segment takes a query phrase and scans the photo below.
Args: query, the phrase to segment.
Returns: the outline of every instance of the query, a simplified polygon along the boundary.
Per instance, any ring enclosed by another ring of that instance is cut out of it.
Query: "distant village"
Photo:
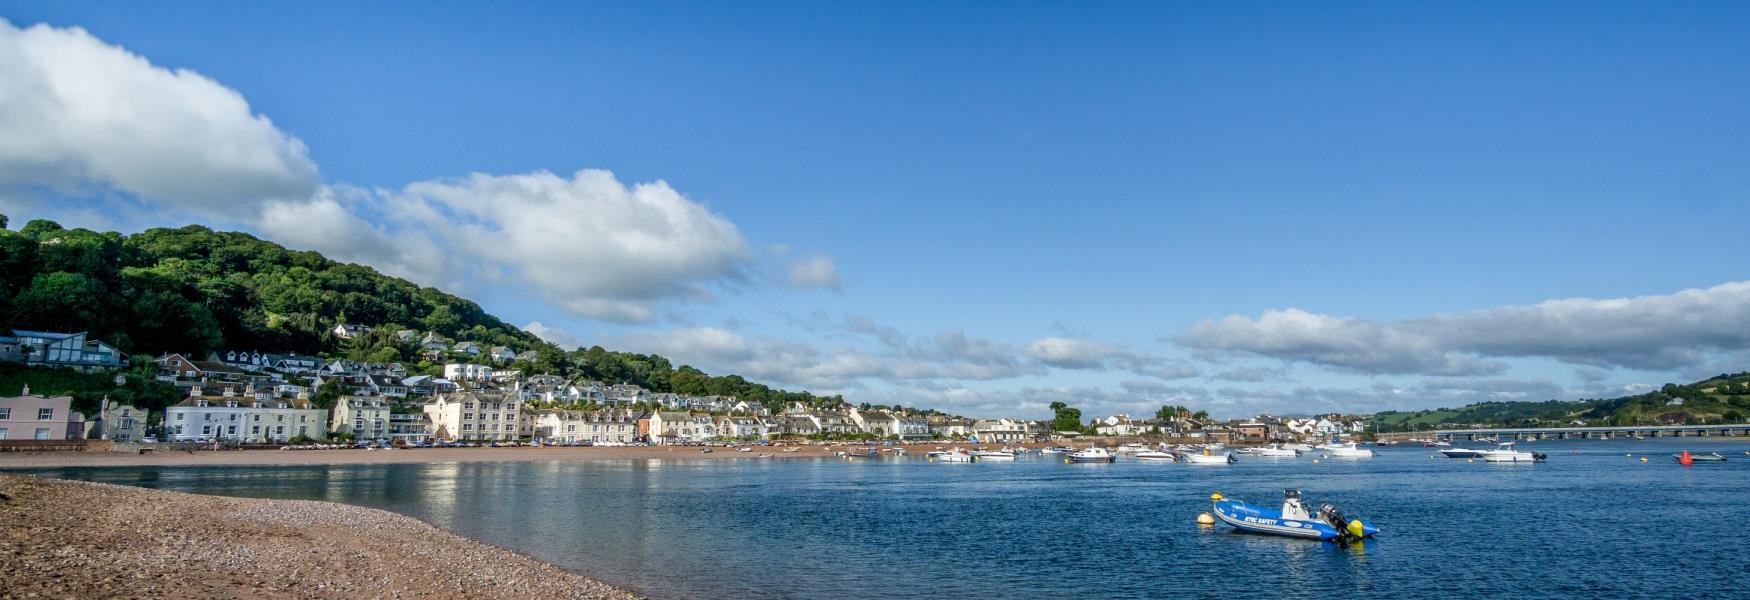
[[[1221,423],[1181,416],[1166,420],[1136,419],[1121,414],[1095,419],[1082,431],[1055,431],[1049,421],[1008,418],[972,419],[901,409],[848,405],[825,407],[795,404],[777,409],[727,396],[697,396],[652,392],[635,385],[526,373],[506,366],[530,361],[530,354],[408,330],[398,334],[417,340],[427,359],[467,361],[443,363],[441,376],[413,374],[400,363],[368,363],[303,355],[231,350],[200,357],[168,354],[154,358],[157,380],[175,387],[182,398],[153,419],[137,407],[106,401],[92,418],[71,409],[72,398],[32,395],[27,388],[19,397],[0,398],[0,441],[102,439],[124,442],[152,441],[279,445],[338,439],[400,445],[421,445],[448,441],[499,442],[529,441],[578,445],[685,445],[782,439],[953,440],[1005,444],[1093,435],[1119,437],[1158,435],[1242,442],[1323,439],[1363,432],[1364,421],[1337,415],[1280,419],[1267,415]],[[126,357],[109,345],[77,333],[16,331],[0,336],[0,362],[100,372],[127,366]],[[315,402],[316,392],[337,385],[342,392],[328,409]],[[334,334],[344,339],[364,332],[358,326],[338,325]]]

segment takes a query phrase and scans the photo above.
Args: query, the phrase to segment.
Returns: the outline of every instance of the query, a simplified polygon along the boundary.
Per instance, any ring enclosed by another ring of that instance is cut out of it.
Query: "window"
[[[251,431],[251,435],[259,435],[261,430],[260,425],[255,425],[257,426],[252,426]]]
[[[212,426],[208,425],[202,425],[202,435],[210,435],[212,430]]]
[[[227,426],[227,434],[231,435],[235,435],[237,431],[237,427],[235,425]]]
[[[203,413],[203,421],[211,421],[212,419],[212,414],[210,413]]]
[[[38,414],[38,420],[52,420],[53,418],[54,408],[40,408]]]
[[[284,422],[285,418],[285,415],[276,415],[276,421],[280,422]]]
[[[253,421],[259,422],[261,420],[261,416],[260,414],[256,414],[254,415],[253,416]]]
[[[179,421],[183,421],[185,416],[185,414],[180,412],[176,414],[176,420]]]
[[[127,417],[131,417],[131,411],[128,409],[122,409],[121,416],[125,418]],[[1,419],[5,417],[0,417]]]
[[[124,418],[119,420],[118,427],[120,429],[135,429],[135,420],[130,418]]]
[[[299,429],[299,434],[302,435],[307,435],[307,426],[300,426]]]
[[[473,402],[466,402],[464,405],[464,409],[467,410],[471,410],[475,407]]]
[[[6,439],[8,431],[8,428],[0,428],[0,440]]]
[[[230,415],[229,416],[229,420],[233,421],[237,421],[239,416],[238,414],[232,414]]]
[[[283,436],[285,430],[285,426],[275,426],[275,434]]]
[[[11,409],[8,407],[0,407],[0,420],[10,420],[10,413]]]
[[[473,429],[473,425],[469,423],[462,424],[462,431],[470,431]]]
[[[34,438],[36,440],[46,440],[50,439],[49,434],[51,429],[47,428],[36,428]]]

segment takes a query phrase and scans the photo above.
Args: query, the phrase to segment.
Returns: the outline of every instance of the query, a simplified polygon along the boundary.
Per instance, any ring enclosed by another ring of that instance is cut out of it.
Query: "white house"
[[[970,435],[977,438],[981,443],[1016,443],[1028,441],[1029,435],[1025,423],[1004,418],[991,420],[980,420],[974,423]]]
[[[351,339],[363,335],[372,331],[372,328],[365,326],[341,323],[332,330],[335,337],[341,339]]]
[[[694,442],[702,442],[718,437],[717,427],[710,416],[671,411],[658,411],[650,419],[650,435],[652,440],[659,444],[670,444]]]
[[[501,362],[509,362],[517,359],[517,354],[509,348],[504,346],[494,346],[489,350],[489,355],[494,361]]]
[[[759,419],[751,417],[732,416],[716,417],[718,436],[725,439],[764,439],[769,437],[769,429],[767,424]]]
[[[549,409],[538,411],[530,411],[526,419],[531,425],[529,433],[532,437],[555,442],[573,443],[584,442],[600,444],[629,444],[635,441],[637,434],[637,415],[628,411],[617,410],[592,411]]]
[[[494,374],[494,368],[485,365],[451,363],[444,365],[444,379],[451,381],[491,381]]]
[[[300,436],[316,439],[326,439],[328,413],[303,397],[292,399],[275,397],[267,392],[236,394],[228,390],[217,396],[207,396],[201,387],[195,386],[188,397],[167,409],[163,425],[167,439],[178,441],[221,440],[242,443],[281,443]]]
[[[479,344],[471,341],[457,342],[450,350],[471,356],[478,356],[484,351]]]
[[[464,392],[440,395],[422,407],[423,411],[431,420],[433,437],[440,439],[453,439],[499,441],[517,439],[519,432],[519,410],[522,404],[513,396],[500,393],[480,392]]]
[[[343,396],[335,405],[330,422],[330,433],[350,433],[358,440],[389,439],[390,408],[383,398],[374,396]]]

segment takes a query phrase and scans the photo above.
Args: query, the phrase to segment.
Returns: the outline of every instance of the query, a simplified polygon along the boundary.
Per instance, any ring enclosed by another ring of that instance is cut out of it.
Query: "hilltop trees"
[[[812,406],[841,403],[843,399],[775,389],[734,375],[714,377],[688,366],[677,367],[661,355],[610,351],[598,346],[568,351],[500,320],[469,300],[378,273],[367,266],[332,261],[317,253],[291,250],[243,233],[214,231],[202,226],[152,229],[131,235],[66,228],[52,221],[32,220],[17,232],[5,229],[6,217],[0,214],[0,327],[85,332],[130,354],[157,355],[170,352],[199,356],[221,349],[293,352],[371,362],[401,362],[420,373],[436,373],[439,367],[426,361],[417,340],[402,340],[398,331],[405,329],[535,354],[510,366],[523,371],[638,385],[655,392],[732,396],[778,408],[796,401]],[[333,328],[342,323],[372,327],[369,332],[347,339],[335,338]],[[484,355],[465,360],[490,361]]]

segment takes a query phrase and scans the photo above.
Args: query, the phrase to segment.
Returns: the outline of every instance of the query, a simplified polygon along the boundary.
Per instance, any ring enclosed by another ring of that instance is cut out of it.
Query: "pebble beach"
[[[0,598],[446,598],[633,599],[632,593],[499,548],[450,534],[418,520],[389,512],[326,502],[227,498],[0,473]]]

